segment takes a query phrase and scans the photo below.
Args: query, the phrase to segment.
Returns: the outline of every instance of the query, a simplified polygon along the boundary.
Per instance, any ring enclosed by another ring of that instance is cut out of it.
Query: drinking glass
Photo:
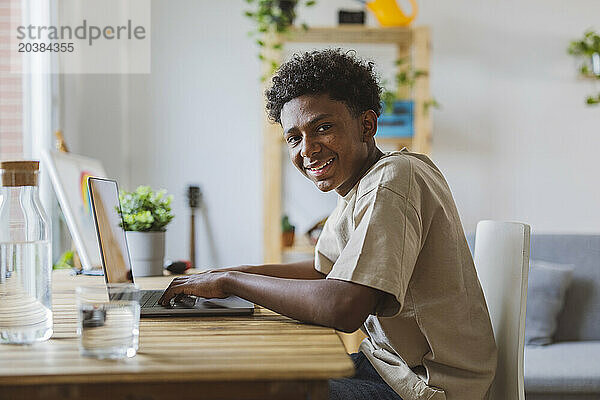
[[[126,283],[124,284],[113,284],[76,287],[76,297],[78,313],[78,334],[80,338],[79,345],[80,353],[85,356],[103,359],[105,358],[114,359],[136,356],[139,341],[140,291],[135,285]]]

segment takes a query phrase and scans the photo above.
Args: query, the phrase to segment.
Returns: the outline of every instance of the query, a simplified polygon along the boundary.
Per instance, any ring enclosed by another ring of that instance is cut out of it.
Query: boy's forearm
[[[324,279],[325,275],[314,269],[314,260],[308,260],[294,263],[280,264],[250,265],[246,265],[230,268],[220,269],[217,271],[236,271],[250,274],[261,275],[279,278],[290,279],[310,280],[317,279]]]
[[[339,285],[345,284],[345,282],[335,281],[323,279],[319,280],[305,280],[276,278],[268,276],[231,271],[223,279],[223,289],[228,293],[232,293],[283,315],[305,322],[342,329],[340,316],[343,312],[342,304],[335,302],[339,298],[336,294]]]

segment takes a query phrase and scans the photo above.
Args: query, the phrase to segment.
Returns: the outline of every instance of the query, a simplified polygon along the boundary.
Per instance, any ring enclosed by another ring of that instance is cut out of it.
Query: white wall
[[[599,28],[600,2],[592,0],[565,2],[557,0],[422,2],[422,16],[419,22],[432,25],[434,38],[432,78],[433,91],[445,108],[435,114],[434,157],[446,175],[454,192],[466,229],[473,230],[478,220],[489,218],[527,221],[535,231],[554,232],[600,231],[600,187],[597,183],[600,164],[597,151],[600,147],[600,109],[583,106],[585,96],[592,87],[590,83],[576,81],[574,60],[565,53],[569,40],[580,37],[585,29],[592,27]]]
[[[558,0],[452,1],[421,0],[417,23],[433,26],[432,91],[444,108],[434,112],[433,158],[443,170],[454,193],[466,230],[473,230],[477,221],[484,218],[520,220],[530,223],[536,232],[598,231],[600,226],[600,186],[598,182],[599,161],[596,152],[600,145],[600,109],[583,107],[583,98],[591,86],[576,79],[574,62],[564,52],[569,40],[596,24],[600,13],[600,1],[584,0],[567,3]],[[177,217],[169,228],[167,255],[174,259],[187,257],[187,209],[184,193],[187,183],[200,183],[204,192],[210,230],[202,228],[207,218],[200,218],[199,259],[201,267],[260,262],[262,255],[262,174],[261,129],[263,116],[257,50],[245,33],[252,27],[242,15],[245,1],[153,0],[152,5],[152,75],[119,76],[66,76],[63,84],[65,133],[75,151],[103,159],[109,173],[121,179],[129,189],[141,184],[164,187],[177,196],[174,207]],[[301,228],[333,206],[336,195],[323,195],[314,191],[303,200],[298,193],[311,189],[288,167],[286,171],[286,209]],[[322,1],[311,10],[300,10],[299,19],[314,25],[334,25],[338,8],[356,8],[356,1]]]

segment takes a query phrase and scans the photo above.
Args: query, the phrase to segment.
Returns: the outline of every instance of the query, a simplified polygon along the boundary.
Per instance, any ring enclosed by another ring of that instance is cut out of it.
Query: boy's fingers
[[[163,305],[164,306],[169,304],[172,298],[174,298],[180,291],[181,290],[177,288],[179,287],[170,287],[163,295],[161,299],[159,300],[159,304]]]
[[[158,302],[159,304],[164,305],[169,304],[170,300],[177,294],[181,292],[181,288],[180,287],[186,283],[184,282],[176,282],[174,279],[169,286],[165,291],[161,297]]]
[[[175,280],[172,280],[167,288],[168,289],[165,289],[161,297],[159,298],[158,303],[162,305],[163,304],[163,300],[165,297],[165,295],[170,288],[172,284],[173,284]]]

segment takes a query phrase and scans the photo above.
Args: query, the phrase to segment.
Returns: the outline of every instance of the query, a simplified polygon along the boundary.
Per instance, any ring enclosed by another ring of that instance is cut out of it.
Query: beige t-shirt
[[[390,294],[378,306],[376,314],[368,317],[362,328],[370,336],[361,343],[361,349],[385,381],[405,400],[439,399],[456,400],[485,400],[496,369],[496,348],[486,304],[450,190],[442,174],[427,156],[403,151],[386,153],[365,175],[346,196],[340,198],[337,206],[328,219],[316,247],[315,268],[330,278],[353,282],[375,288]]]

